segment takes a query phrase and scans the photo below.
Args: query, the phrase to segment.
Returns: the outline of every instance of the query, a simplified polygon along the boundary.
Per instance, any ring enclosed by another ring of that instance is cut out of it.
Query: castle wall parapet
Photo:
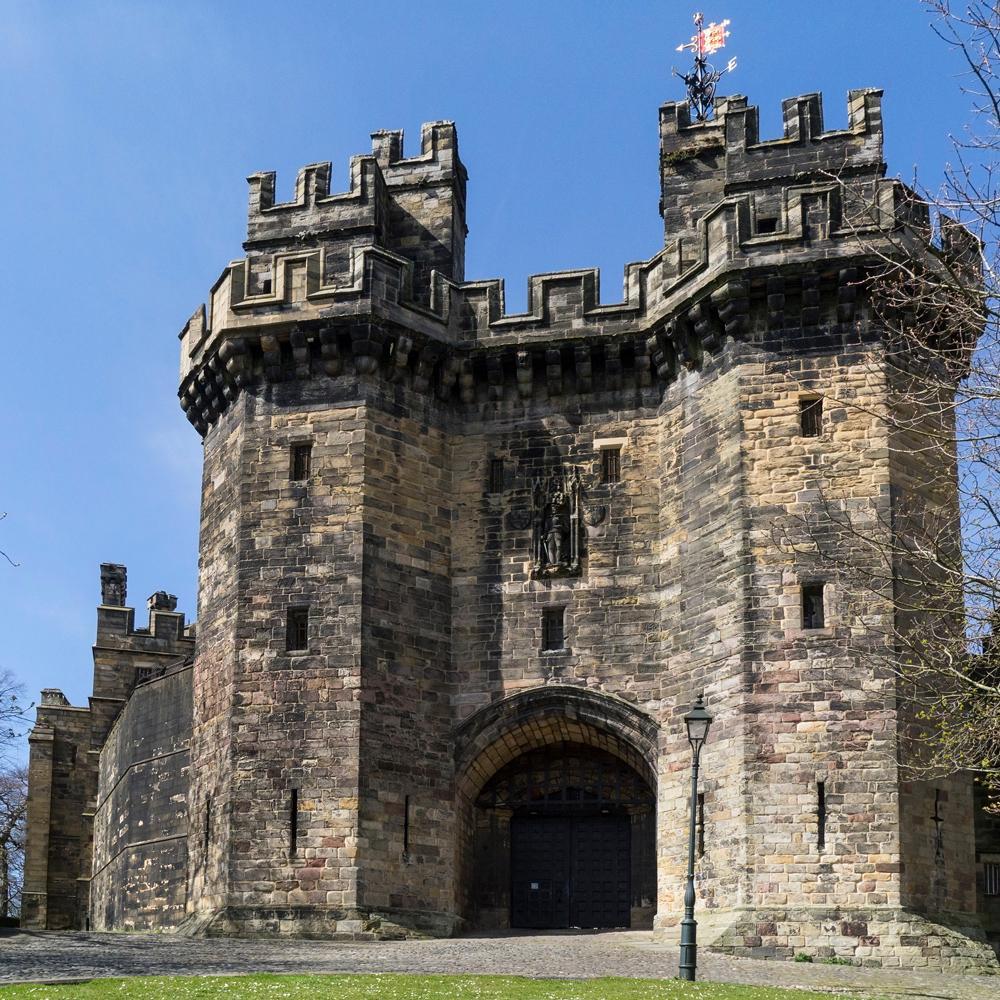
[[[717,121],[690,126],[682,104],[661,108],[665,198],[672,192],[693,211],[682,170],[705,145],[725,150],[726,162],[710,175],[727,179],[655,257],[626,266],[623,302],[602,304],[597,268],[531,275],[527,311],[508,315],[502,279],[455,283],[438,269],[419,277],[416,261],[369,240],[351,242],[348,252],[329,244],[278,251],[269,257],[269,279],[263,286],[254,276],[253,258],[231,262],[213,287],[209,303],[192,316],[181,335],[181,405],[202,434],[253,378],[306,377],[310,372],[371,374],[379,370],[460,404],[496,398],[499,373],[525,399],[534,395],[535,369],[552,369],[557,351],[565,375],[553,383],[589,392],[586,371],[595,355],[625,355],[636,374],[625,382],[647,387],[746,329],[750,301],[766,296],[772,305],[766,326],[772,330],[797,321],[799,314],[775,303],[801,302],[805,326],[833,310],[841,323],[853,322],[858,288],[883,238],[886,251],[908,246],[924,250],[931,235],[925,211],[901,182],[883,178],[878,91],[852,91],[849,130],[823,132],[820,99],[814,94],[786,102],[786,136],[781,139],[756,142],[756,111],[738,97],[721,104]],[[399,160],[399,133],[376,133],[374,166],[446,174],[456,161],[443,159],[437,135],[454,136],[438,125],[424,131],[424,152],[413,160]],[[301,173],[296,202],[263,208],[259,214],[309,212],[324,202],[328,173],[314,166]],[[813,174],[788,164],[791,147],[812,158]],[[829,171],[838,160],[851,166],[862,185]],[[942,245],[945,254],[967,250],[948,237]]]

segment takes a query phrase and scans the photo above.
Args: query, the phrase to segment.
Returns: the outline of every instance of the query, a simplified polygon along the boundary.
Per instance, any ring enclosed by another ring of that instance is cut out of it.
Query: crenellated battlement
[[[687,102],[668,102],[660,108],[661,210],[666,243],[693,230],[699,218],[720,199],[737,192],[752,193],[757,217],[780,227],[783,192],[790,185],[834,180],[856,189],[871,188],[884,174],[881,89],[851,90],[848,96],[848,129],[825,131],[822,95],[808,94],[783,100],[783,136],[769,140],[759,140],[759,111],[741,95],[717,99],[715,116],[711,121],[692,124]]]
[[[275,172],[254,173],[247,178],[250,187],[247,238],[244,245],[248,255],[248,294],[267,294],[276,282],[274,255],[312,248],[322,249],[331,266],[324,276],[328,284],[359,247],[378,247],[409,260],[413,266],[413,294],[416,301],[428,302],[434,271],[453,280],[462,280],[464,267],[466,172],[459,157],[455,124],[442,121],[422,125],[420,154],[405,158],[402,130],[373,132],[371,153],[351,158],[348,190],[331,194],[332,168],[330,162],[311,163],[298,171],[293,200],[275,203],[276,177]]]
[[[817,326],[855,323],[859,281],[881,252],[926,255],[932,236],[927,208],[903,183],[883,177],[881,91],[856,89],[849,96],[847,129],[826,132],[819,94],[784,101],[784,136],[760,142],[757,111],[741,95],[720,100],[714,120],[692,125],[686,103],[672,102],[660,108],[662,201],[667,241],[658,255],[626,266],[622,301],[601,302],[599,272],[591,268],[532,275],[525,312],[507,313],[503,280],[460,281],[434,258],[447,241],[431,239],[433,224],[456,244],[463,228],[465,170],[458,158],[454,125],[444,121],[423,126],[420,155],[405,159],[401,131],[374,132],[372,154],[353,158],[349,192],[329,195],[330,164],[313,164],[300,171],[294,202],[273,204],[273,174],[251,177],[251,234],[247,259],[230,263],[182,333],[181,405],[202,434],[247,384],[352,373],[406,383],[451,404],[610,390],[629,384],[643,391],[700,362],[729,340],[750,335],[797,337]],[[965,261],[971,253],[965,231],[944,223],[936,254]],[[617,377],[620,357],[629,374]]]
[[[186,625],[184,613],[177,610],[177,597],[164,591],[157,591],[147,599],[148,623],[146,627],[135,628],[135,609],[127,604],[127,568],[120,564],[103,563],[101,567],[101,602],[97,610],[97,636],[99,645],[110,641],[118,646],[126,645],[139,651],[170,655],[186,655],[193,647],[195,625]]]
[[[350,162],[348,191],[330,194],[331,162],[310,164],[300,169],[296,181],[294,198],[290,202],[275,203],[276,173],[263,172],[250,175],[247,180],[250,187],[247,237],[245,248],[252,253],[301,242],[302,237],[332,235],[384,226],[387,216],[387,195],[384,176],[373,156],[354,156]]]
[[[851,158],[860,152],[856,139],[866,139],[867,152],[876,154],[876,162],[881,162],[883,129],[881,108],[883,91],[875,88],[851,89],[847,98],[848,128],[840,130],[825,130],[822,95],[815,92],[782,100],[783,136],[761,142],[759,135],[759,108],[748,104],[744,94],[717,98],[715,117],[708,121],[692,124],[688,101],[666,102],[660,109],[661,137],[678,136],[681,142],[714,143],[724,145],[730,155],[765,155],[770,151],[797,145],[819,144],[825,155],[843,161],[845,151]]]

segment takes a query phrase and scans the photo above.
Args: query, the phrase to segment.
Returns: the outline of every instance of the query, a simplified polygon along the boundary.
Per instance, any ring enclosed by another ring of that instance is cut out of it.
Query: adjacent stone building
[[[506,313],[503,282],[464,279],[466,175],[451,122],[424,125],[419,154],[404,157],[402,132],[375,132],[372,153],[351,160],[348,191],[332,195],[329,163],[302,169],[292,202],[276,204],[274,174],[252,174],[246,259],[229,263],[181,334],[181,406],[205,441],[197,638],[163,593],[152,598],[149,629],[136,630],[125,602],[124,567],[104,566],[92,705],[80,710],[48,691],[32,736],[30,838],[24,921],[34,927],[159,928],[218,934],[388,935],[512,927],[673,927],[681,914],[690,754],[680,718],[701,690],[713,715],[698,814],[701,938],[736,953],[838,955],[868,961],[979,965],[995,962],[986,938],[998,935],[996,828],[977,822],[972,783],[962,776],[921,784],[901,770],[896,735],[908,718],[893,675],[877,666],[893,601],[853,592],[808,554],[775,540],[831,501],[889,524],[894,503],[920,496],[920,455],[902,456],[877,412],[889,396],[877,360],[878,331],[860,284],[882,234],[924,253],[905,189],[884,176],[880,91],[851,91],[846,130],[826,132],[818,95],[785,101],[783,137],[760,142],[756,111],[741,96],[719,101],[713,121],[692,124],[683,102],[660,108],[663,251],[626,269],[624,301],[602,304],[594,269],[532,276],[526,313]]]

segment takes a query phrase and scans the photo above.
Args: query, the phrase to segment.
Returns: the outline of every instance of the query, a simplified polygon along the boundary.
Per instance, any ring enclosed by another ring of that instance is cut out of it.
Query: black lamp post
[[[713,717],[705,710],[703,693],[698,695],[694,706],[684,717],[688,737],[692,750],[692,767],[689,836],[687,883],[684,897],[685,913],[681,927],[679,975],[681,979],[691,981],[696,980],[697,954],[697,925],[694,915],[696,896],[694,884],[694,872],[696,841],[696,819],[700,752],[706,740]]]

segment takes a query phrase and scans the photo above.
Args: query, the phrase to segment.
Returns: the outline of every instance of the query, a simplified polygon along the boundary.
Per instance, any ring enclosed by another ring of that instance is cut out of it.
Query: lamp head
[[[704,694],[700,692],[691,710],[683,717],[686,726],[688,739],[694,751],[698,753],[706,740],[713,718],[706,710],[704,706]]]

